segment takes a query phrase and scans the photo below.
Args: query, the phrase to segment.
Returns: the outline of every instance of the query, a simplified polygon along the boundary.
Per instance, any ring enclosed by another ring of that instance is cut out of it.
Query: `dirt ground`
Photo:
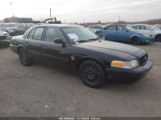
[[[86,86],[82,83],[78,75],[72,71],[69,71],[68,68],[65,68],[57,66],[51,66],[38,63],[30,67],[26,67],[21,65],[17,55],[11,52],[9,48],[1,48],[0,51],[0,116],[45,116],[109,116],[161,116],[161,43],[155,43],[152,45],[143,45],[138,47],[145,48],[148,52],[150,57],[153,62],[153,67],[149,73],[143,78],[137,82],[133,84],[126,85],[113,82],[109,83],[104,87],[100,89],[93,89]]]

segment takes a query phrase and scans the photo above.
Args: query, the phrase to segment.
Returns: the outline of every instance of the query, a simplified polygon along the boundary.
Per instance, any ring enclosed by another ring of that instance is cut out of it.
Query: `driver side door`
[[[45,35],[43,39],[44,44],[43,48],[43,52],[44,60],[49,62],[56,63],[67,64],[69,63],[70,53],[70,49],[68,45],[66,40],[61,32],[58,28],[52,27],[47,27],[45,33]],[[59,43],[55,43],[55,40],[59,40],[57,39],[62,39],[64,41],[65,45],[63,45]]]

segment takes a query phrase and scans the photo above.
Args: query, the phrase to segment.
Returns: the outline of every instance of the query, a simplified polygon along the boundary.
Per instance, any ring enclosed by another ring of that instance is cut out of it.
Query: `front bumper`
[[[16,45],[10,44],[10,47],[11,51],[17,54],[18,54],[17,47]]]
[[[109,69],[106,69],[108,77],[111,78],[119,80],[137,80],[143,77],[152,67],[152,63],[149,59],[146,64],[143,66],[138,67],[130,70],[128,69],[117,68],[113,68],[113,67]]]
[[[154,38],[150,37],[145,37],[141,39],[141,43],[153,43],[154,42]]]

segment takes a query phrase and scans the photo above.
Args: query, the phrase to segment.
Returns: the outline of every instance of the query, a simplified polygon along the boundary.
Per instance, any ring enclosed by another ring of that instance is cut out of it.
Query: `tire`
[[[131,39],[131,44],[136,45],[140,45],[140,38],[136,36]]]
[[[156,43],[157,42],[161,42],[161,35],[157,35],[155,38]]]
[[[22,65],[27,66],[31,66],[32,65],[32,61],[30,57],[28,56],[27,52],[24,48],[20,48],[18,51],[19,55],[19,58]]]
[[[102,87],[105,81],[105,71],[102,67],[101,65],[94,61],[88,60],[86,61],[84,61],[81,65],[79,69],[79,74],[81,79],[84,84],[90,87],[94,88],[98,88]]]

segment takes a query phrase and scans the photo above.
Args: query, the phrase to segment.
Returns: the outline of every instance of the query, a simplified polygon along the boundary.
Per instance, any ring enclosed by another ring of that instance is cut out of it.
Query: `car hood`
[[[120,58],[127,58],[129,57],[130,59],[131,55],[133,57],[139,57],[141,56],[137,56],[137,53],[142,50],[144,50],[133,46],[120,43],[115,42],[107,41],[102,40],[102,42],[97,41],[91,42],[87,42],[78,44],[77,47],[90,50],[106,54],[110,54],[110,55],[119,57]]]
[[[7,35],[8,33],[4,31],[0,31],[0,35],[2,36],[3,35]]]

